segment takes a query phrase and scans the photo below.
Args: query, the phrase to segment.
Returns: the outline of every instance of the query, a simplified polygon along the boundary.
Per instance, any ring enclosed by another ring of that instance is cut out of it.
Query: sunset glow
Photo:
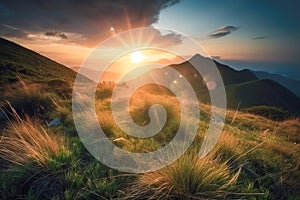
[[[133,51],[135,52],[131,53],[130,58],[133,63],[140,63],[143,59],[144,61],[144,56],[141,51]]]
[[[64,7],[59,4],[51,3],[53,9],[57,9],[57,13],[46,9],[40,4],[27,4],[29,10],[39,10],[43,14],[37,13],[28,14],[23,10],[11,3],[0,5],[2,20],[0,26],[1,36],[31,49],[71,68],[82,64],[93,48],[110,37],[114,37],[118,34],[136,28],[153,27],[153,30],[141,35],[132,35],[127,38],[116,38],[116,43],[121,41],[122,45],[107,47],[106,52],[100,54],[108,60],[107,51],[117,51],[121,48],[133,49],[142,44],[146,45],[158,44],[163,48],[169,47],[173,50],[181,50],[180,44],[184,43],[182,36],[170,32],[159,33],[159,28],[177,31],[196,40],[207,52],[210,56],[226,64],[232,64],[235,69],[251,68],[259,71],[265,70],[271,73],[278,73],[298,79],[299,67],[298,53],[299,49],[299,22],[294,19],[298,18],[297,6],[292,3],[283,6],[279,3],[266,3],[246,2],[232,3],[220,2],[217,6],[212,2],[193,1],[195,0],[177,2],[173,4],[164,1],[141,3],[137,4],[133,1],[117,6],[118,2],[100,1],[91,7],[84,8],[76,5],[71,6],[69,15],[65,15]],[[136,64],[148,62],[150,58],[143,52],[133,52],[125,64]],[[91,66],[91,68],[102,70],[106,67],[100,62],[95,66]],[[168,57],[161,57],[160,59],[165,65],[170,63]],[[191,57],[196,52],[184,52],[184,57]],[[150,8],[146,13],[138,12],[136,6],[141,9]],[[191,16],[201,19],[197,22],[190,20]],[[93,13],[104,13],[109,10],[111,11],[105,15]],[[60,14],[66,18],[62,23]],[[287,13],[291,14],[283,15],[275,15],[279,13]],[[254,9],[255,5],[259,5],[260,9]],[[50,15],[44,18],[40,15]],[[91,12],[85,12],[91,8]],[[271,11],[270,6],[274,7]],[[283,24],[285,28],[280,27]]]
[[[193,0],[75,0],[54,0],[48,1],[26,0],[0,0],[0,189],[1,199],[123,199],[300,199],[300,19],[300,1],[295,0],[279,1],[263,1],[259,0],[243,1],[231,0],[215,1]]]

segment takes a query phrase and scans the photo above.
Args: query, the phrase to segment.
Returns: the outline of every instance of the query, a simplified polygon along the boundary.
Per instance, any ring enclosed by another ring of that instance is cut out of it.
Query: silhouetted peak
[[[208,57],[205,57],[200,54],[196,54],[190,58],[189,61],[196,60],[208,59],[206,58]]]

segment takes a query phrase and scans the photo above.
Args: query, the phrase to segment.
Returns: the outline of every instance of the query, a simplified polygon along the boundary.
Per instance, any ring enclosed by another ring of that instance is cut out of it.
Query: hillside
[[[242,108],[261,105],[271,106],[275,106],[283,109],[293,114],[300,115],[300,99],[289,90],[278,83],[274,81],[270,80],[261,80],[256,77],[256,75],[249,70],[243,70],[239,71],[235,70],[228,66],[214,61],[222,77],[226,91],[228,107],[235,110],[239,103]],[[170,66],[176,69],[184,75],[188,79],[194,89],[195,87],[197,91],[201,91],[200,94],[201,94],[200,99],[207,103],[208,99],[207,88],[203,84],[200,74],[197,79],[193,75],[197,73],[190,63],[188,61],[183,63]],[[196,54],[195,56],[190,59],[197,59],[201,61],[201,59],[208,59]]]
[[[286,77],[276,74],[273,74],[262,71],[255,71],[251,70],[251,71],[257,78],[262,79],[269,79],[274,81],[285,87],[291,91],[292,92],[299,97],[300,97],[300,81],[298,80],[296,80]]]
[[[231,85],[226,86],[226,92],[228,100],[228,106],[234,108],[240,103],[240,108],[245,108],[253,106],[264,105],[270,106],[279,107],[293,114],[300,115],[300,99],[295,95],[284,87],[272,80],[264,79],[266,80],[261,80],[251,81],[243,83]]]
[[[220,63],[214,60],[213,61],[217,67],[221,74],[225,87],[226,85],[242,83],[244,82],[256,80],[258,79],[253,73],[248,70],[237,71],[230,67],[226,65]],[[185,61],[187,62],[179,63],[181,64],[169,65],[173,68],[177,70],[187,77],[191,77],[196,73],[197,73],[195,69],[194,69],[189,61]],[[205,63],[205,60],[209,59],[202,56],[198,54],[197,54],[190,58],[190,61],[193,61],[201,63]],[[191,80],[191,78],[188,79]]]
[[[200,103],[201,113],[200,118],[195,121],[193,115],[189,116],[191,122],[199,123],[199,128],[192,144],[184,154],[170,165],[156,171],[136,174],[120,171],[107,167],[90,153],[79,137],[74,122],[70,101],[72,89],[71,85],[77,73],[51,60],[11,42],[1,39],[0,61],[1,67],[1,80],[0,89],[4,89],[6,93],[1,93],[0,114],[0,199],[171,199],[298,199],[300,183],[299,136],[300,124],[298,118],[285,121],[273,121],[260,116],[228,109],[223,131],[214,149],[204,158],[199,159],[198,152],[209,127],[211,106]],[[137,89],[131,98],[128,109],[134,122],[142,126],[150,122],[149,111],[151,105],[159,104],[164,107],[168,116],[162,129],[153,137],[142,139],[128,135],[118,127],[110,107],[114,83],[100,83],[95,96],[95,107],[98,121],[108,139],[118,147],[130,152],[147,153],[160,149],[170,143],[179,129],[181,110],[178,100],[168,89],[161,87],[158,93],[156,86],[150,85]],[[288,106],[279,95],[289,100],[290,106],[297,103],[290,100],[295,99],[285,88],[270,80],[257,80],[249,72],[240,72],[220,66],[220,71],[225,74],[228,93],[234,97],[245,98],[247,102],[260,100],[262,103],[271,101],[283,105]],[[194,76],[192,69],[186,64],[176,66],[186,74],[195,88],[207,90],[198,76]],[[97,138],[91,142],[106,151],[108,156],[115,157],[125,166],[128,161],[117,151],[99,145]],[[151,70],[152,75],[166,77],[167,68]],[[98,123],[89,123],[81,124],[88,128],[86,132],[95,129]],[[167,81],[174,81],[174,75],[169,72]],[[81,119],[85,120],[85,112],[79,112]],[[147,163],[151,166],[156,165],[157,161]],[[271,95],[264,102],[265,94]],[[241,74],[248,81],[244,83]],[[141,163],[138,159],[130,162]],[[142,78],[151,78],[151,76],[143,76]],[[173,148],[174,152],[181,148]],[[233,98],[232,103],[238,102]]]
[[[0,37],[0,87],[8,83],[13,83],[19,80],[18,75],[24,81],[29,81],[38,82],[45,81],[58,78],[69,83],[74,81],[76,76],[76,72],[52,60],[33,51],[23,47],[17,44],[4,39]]]

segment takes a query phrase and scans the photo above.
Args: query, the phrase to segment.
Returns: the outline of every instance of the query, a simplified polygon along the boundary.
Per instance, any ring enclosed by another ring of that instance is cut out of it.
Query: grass
[[[242,111],[253,114],[258,115],[271,119],[275,121],[282,121],[287,119],[290,117],[288,112],[280,108],[269,106],[253,106],[249,108],[246,108],[242,109]]]
[[[0,158],[5,161],[18,165],[25,165],[32,161],[33,161],[42,166],[45,166],[51,155],[55,155],[59,151],[61,146],[63,142],[63,137],[56,135],[50,133],[36,121],[27,118],[27,120],[23,120],[15,114],[16,119],[8,125],[8,126],[3,132],[1,136]]]
[[[197,154],[207,130],[210,119],[211,106],[200,103],[201,112],[198,133],[190,149],[174,163],[158,171],[141,174],[126,174],[107,167],[99,162],[86,150],[77,134],[72,117],[71,106],[71,90],[76,73],[57,63],[3,39],[0,39],[0,68],[0,109],[1,128],[0,133],[0,199],[300,199],[300,147],[299,143],[300,121],[296,118],[282,119],[286,113],[276,109],[271,110],[265,107],[254,109],[252,113],[228,110],[224,130],[214,150],[206,157],[199,159]],[[165,88],[149,85],[136,91],[130,100],[129,112],[134,122],[142,126],[149,123],[149,109],[154,103],[163,105],[168,115],[166,123],[160,132],[152,138],[142,139],[131,137],[121,131],[115,122],[110,109],[112,91],[114,87],[113,82],[99,84],[96,93],[96,108],[100,124],[111,141],[125,150],[135,152],[147,152],[156,150],[170,142],[176,133],[180,119],[180,111],[178,102],[172,93]],[[46,123],[55,118],[60,118],[60,125],[53,127],[48,127]],[[194,83],[198,86],[199,82],[196,78]],[[232,102],[235,108],[239,102]],[[242,96],[246,90],[240,90]]]
[[[231,190],[233,189],[238,177],[240,170],[232,171],[225,161],[223,162],[213,154],[199,160],[198,154],[193,151],[184,155],[175,162],[169,166],[160,170],[154,172],[143,174],[131,188],[130,199],[176,199],[180,198],[189,199],[197,199],[200,197],[211,198],[220,197],[225,197],[229,195]]]
[[[52,111],[55,107],[52,99],[56,95],[53,93],[49,93],[41,89],[38,85],[34,84],[26,84],[21,80],[20,83],[15,85],[11,87],[9,92],[5,92],[1,98],[2,102],[0,105],[0,108],[3,114],[5,113],[8,118],[13,118],[14,116],[14,111],[23,118],[26,116],[33,117],[43,120],[49,120],[50,111]],[[2,118],[5,120],[8,119],[4,117]]]
[[[26,194],[27,198],[32,198],[29,196],[42,197],[49,195],[48,193],[55,193],[57,189],[56,186],[58,180],[54,173],[50,172],[48,164],[53,161],[51,160],[56,156],[65,150],[64,139],[61,135],[56,135],[46,128],[41,125],[38,121],[28,118],[25,120],[21,119],[15,112],[14,121],[9,122],[7,126],[1,133],[0,158],[1,163],[0,166],[1,173],[0,177],[1,181],[0,189],[0,193],[4,199],[16,199]]]
[[[220,199],[228,198],[259,199],[297,199],[300,195],[298,190],[300,177],[299,169],[300,163],[300,150],[298,133],[300,128],[298,119],[291,119],[284,121],[275,121],[253,114],[228,110],[225,128],[214,150],[207,157],[199,159],[197,154],[208,127],[211,107],[200,103],[201,113],[198,134],[195,141],[187,152],[180,158],[170,165],[157,171],[143,174],[127,174],[108,168],[96,160],[85,148],[78,137],[73,122],[70,103],[67,90],[52,91],[48,94],[39,92],[45,88],[39,85],[24,83],[15,83],[9,87],[15,87],[14,92],[6,92],[2,98],[9,102],[11,116],[1,132],[0,159],[0,167],[1,175],[0,194],[3,199],[103,199]],[[176,98],[171,95],[152,93],[145,90],[137,90],[130,100],[130,114],[136,123],[143,126],[149,123],[148,109],[154,104],[160,104],[164,106],[168,115],[166,123],[162,130],[154,137],[147,139],[140,139],[129,136],[121,131],[115,122],[110,109],[113,85],[102,85],[97,89],[98,95],[103,94],[103,98],[96,97],[96,108],[100,125],[111,141],[125,150],[135,152],[149,152],[160,148],[172,140],[177,131],[180,112]],[[46,121],[57,117],[62,121],[60,126],[48,128]],[[29,113],[22,110],[27,101],[34,105]],[[44,105],[44,112],[43,116],[39,111],[40,105]],[[14,106],[21,109],[12,109]]]
[[[15,83],[19,81],[19,76],[23,79],[32,82],[46,83],[48,79],[54,79],[59,78],[69,83],[73,82],[77,74],[72,70],[31,50],[27,49],[7,40],[0,38],[0,56],[1,54],[0,61],[1,70],[0,75],[0,86],[3,87],[10,83]]]

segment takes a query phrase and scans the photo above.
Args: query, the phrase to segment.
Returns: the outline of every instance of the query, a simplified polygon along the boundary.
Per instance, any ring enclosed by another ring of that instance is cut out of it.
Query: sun
[[[134,52],[130,54],[130,58],[133,63],[137,63],[141,62],[145,58],[141,51],[134,51]]]

